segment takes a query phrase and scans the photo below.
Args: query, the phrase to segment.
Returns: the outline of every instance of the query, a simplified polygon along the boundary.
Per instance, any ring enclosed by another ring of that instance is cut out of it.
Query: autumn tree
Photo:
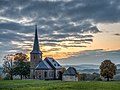
[[[13,65],[14,55],[6,55],[5,57],[4,55],[3,62],[3,68],[4,66],[3,72],[9,74],[10,76],[10,80],[13,80]]]
[[[29,59],[27,55],[22,53],[18,53],[14,55],[6,55],[3,59],[3,63],[4,61],[3,65],[4,69],[3,72],[9,75],[7,76],[10,76],[10,79],[13,80],[13,75],[20,75],[21,79],[24,77],[26,78],[29,77],[30,71],[30,62],[27,60]]]
[[[15,66],[13,71],[14,73],[14,75],[20,75],[21,80],[24,76],[25,78],[29,77],[30,71],[30,62],[28,62],[28,56],[25,54],[21,53],[17,53],[16,55],[15,53],[15,59],[14,57],[15,62]]]
[[[63,75],[63,73],[67,70],[66,69],[64,66],[61,71]]]
[[[116,66],[116,65],[109,60],[105,60],[101,63],[100,67],[100,71],[101,77],[102,75],[105,79],[106,77],[108,82],[110,78],[111,80],[116,73],[116,69],[117,71]]]

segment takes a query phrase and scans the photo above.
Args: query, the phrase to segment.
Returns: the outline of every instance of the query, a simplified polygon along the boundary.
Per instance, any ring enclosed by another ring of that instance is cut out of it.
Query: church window
[[[35,55],[34,58],[35,60]]]
[[[47,77],[47,73],[46,70],[44,74],[45,78]]]
[[[49,76],[52,77],[54,76],[54,72],[53,71],[49,71]]]

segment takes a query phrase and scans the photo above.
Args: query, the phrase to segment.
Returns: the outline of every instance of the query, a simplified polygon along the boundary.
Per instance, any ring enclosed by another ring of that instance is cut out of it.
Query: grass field
[[[120,90],[120,81],[112,81],[108,82],[102,81],[87,81],[71,82],[55,81],[50,81],[34,80],[12,80],[14,81],[8,80],[3,80],[5,81],[0,81],[0,90]]]

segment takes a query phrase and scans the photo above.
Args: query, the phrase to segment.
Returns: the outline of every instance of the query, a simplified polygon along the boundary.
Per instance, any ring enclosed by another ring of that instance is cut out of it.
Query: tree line
[[[4,69],[3,72],[7,74],[5,75],[10,77],[7,79],[13,80],[13,76],[15,75],[15,76],[19,75],[21,79],[26,78],[24,79],[30,78],[30,64],[29,59],[27,55],[22,53],[17,53],[14,55],[6,55],[3,60],[4,61],[3,65]],[[105,61],[101,62],[100,69],[100,76],[108,81],[113,78],[113,77],[116,73],[117,67],[116,69],[116,65],[109,60],[103,60]],[[80,75],[82,76],[78,76],[84,80],[85,75],[83,74]],[[15,57],[12,59],[9,57],[11,56]],[[62,70],[62,72],[63,74],[65,70]],[[94,74],[93,75],[94,77]]]

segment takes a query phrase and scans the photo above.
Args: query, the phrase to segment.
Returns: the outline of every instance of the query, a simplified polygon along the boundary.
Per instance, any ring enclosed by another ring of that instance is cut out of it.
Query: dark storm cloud
[[[50,46],[55,47],[53,46],[58,46],[58,44],[56,43],[49,42],[43,43],[44,42],[40,43],[42,47],[43,46]]]
[[[67,14],[71,15],[72,18],[73,16],[73,20],[77,20],[81,19],[79,20],[83,19],[81,20],[86,19],[92,19],[96,22],[119,22],[120,20],[119,13],[120,15],[120,0],[99,0],[101,1],[97,0],[74,0],[76,1],[72,0],[74,1],[69,2],[63,5],[66,6],[66,9],[63,9],[67,11],[67,12],[66,16]]]
[[[0,41],[4,43],[12,41],[24,41],[29,39],[30,41],[31,37],[30,36],[26,36],[18,33],[17,31],[11,30],[1,29],[4,31],[0,33]]]
[[[33,40],[34,25],[38,23],[38,30],[41,43],[41,44],[49,46],[53,46],[55,45],[60,46],[59,42],[71,41],[69,42],[73,45],[64,45],[60,47],[86,47],[80,44],[84,43],[89,44],[94,41],[92,40],[93,36],[91,34],[100,32],[100,30],[96,27],[95,23],[104,22],[110,23],[115,22],[119,22],[120,20],[120,16],[119,18],[120,12],[120,0],[90,0],[92,1],[86,0],[68,0],[70,1],[62,0],[54,0],[56,1],[50,0],[11,0],[13,1],[7,0],[0,0],[0,33],[1,31],[0,37],[0,41],[3,46],[4,46],[4,43],[9,44],[10,48],[19,47],[17,48],[22,47],[22,48],[26,46],[27,44],[30,48],[31,47],[31,43],[26,43],[23,41],[28,41],[32,42]],[[70,37],[73,37],[73,39],[66,39]],[[24,45],[19,45],[19,43],[23,44]],[[14,44],[10,42],[14,41]],[[31,36],[26,36],[26,35],[30,35]],[[1,47],[4,48],[6,48],[5,47]],[[84,35],[81,34],[86,34]]]
[[[56,42],[63,42],[67,41],[80,42],[93,42],[93,40],[91,39],[66,39],[56,40],[58,39],[54,40],[56,39],[52,40],[54,39],[48,39],[50,40],[47,39],[43,39],[45,40],[41,40],[41,42],[49,42],[53,43]],[[49,46],[50,43],[49,44],[47,43]],[[53,45],[54,44],[52,44],[52,45]]]
[[[10,30],[14,32],[15,34],[16,32],[23,33],[27,33],[25,34],[29,33],[33,33],[34,29],[33,31],[34,27],[32,26],[27,26],[20,24],[16,22],[17,23],[8,21],[6,22],[0,22],[0,31],[3,32],[7,30]]]
[[[21,18],[22,17],[22,13],[21,12],[23,9],[24,8],[28,6],[30,4],[27,2],[31,0],[11,0],[13,1],[5,0],[0,0],[0,5],[2,12],[0,13],[2,17],[3,16],[16,19],[17,18]]]

